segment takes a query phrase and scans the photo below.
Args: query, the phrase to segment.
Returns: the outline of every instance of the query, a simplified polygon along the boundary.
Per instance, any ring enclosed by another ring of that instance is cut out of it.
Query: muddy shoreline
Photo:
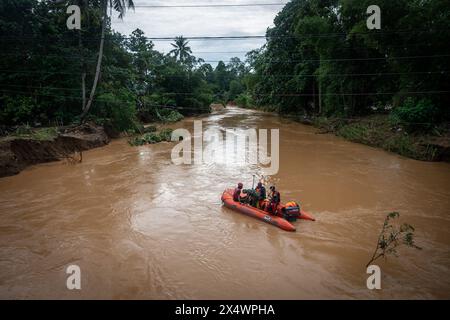
[[[379,116],[365,117],[350,119],[328,118],[322,117],[318,118],[283,115],[280,117],[292,120],[299,123],[312,126],[319,129],[318,134],[333,134],[355,143],[359,143],[378,148],[404,156],[416,160],[436,162],[450,162],[450,128],[443,126],[439,127],[440,135],[434,135],[423,133],[409,134],[399,126],[392,126],[386,116]]]
[[[32,136],[9,136],[0,139],[0,177],[4,177],[14,175],[19,173],[27,167],[35,164],[68,159],[75,153],[107,145],[110,141],[110,137],[104,127],[92,124],[85,124],[81,126],[59,129],[55,137],[44,139],[39,139]]]

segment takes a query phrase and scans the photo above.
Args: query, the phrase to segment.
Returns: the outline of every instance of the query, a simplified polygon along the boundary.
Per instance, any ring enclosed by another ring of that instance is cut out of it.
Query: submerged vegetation
[[[129,144],[133,146],[141,146],[141,145],[157,143],[165,141],[167,142],[171,141],[171,135],[173,130],[169,128],[165,128],[158,132],[148,132],[138,136],[132,137],[134,138],[129,139]]]
[[[391,255],[398,256],[398,247],[405,246],[421,250],[421,248],[415,244],[414,237],[415,228],[406,223],[399,225],[395,223],[395,219],[398,219],[400,215],[398,212],[391,212],[385,218],[382,229],[377,240],[377,245],[370,260],[365,267],[367,267],[380,258],[386,258]]]

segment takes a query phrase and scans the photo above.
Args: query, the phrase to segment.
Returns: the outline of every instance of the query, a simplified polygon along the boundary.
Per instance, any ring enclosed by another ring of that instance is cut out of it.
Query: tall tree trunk
[[[107,1],[103,1],[103,17],[101,35],[101,39],[100,43],[99,52],[94,80],[93,84],[88,101],[87,102],[81,115],[81,122],[83,122],[91,107],[100,75],[102,59],[103,55],[104,44],[106,24],[107,18]]]
[[[315,88],[317,80],[316,81],[316,77],[313,77],[312,84],[313,100],[313,104],[312,113],[314,113],[316,109],[316,92]]]
[[[319,111],[318,109],[319,116],[322,112],[322,91],[321,80],[319,80],[318,86],[318,90],[319,106]]]
[[[86,73],[84,72],[83,71],[81,79],[82,83],[82,112],[85,109],[86,105],[86,80],[85,82],[86,77]]]
[[[321,58],[320,56],[319,65],[319,72],[318,83],[319,107],[319,116],[322,112],[322,88],[321,71]]]
[[[81,30],[78,30],[78,40],[79,52],[81,64],[82,73],[81,75],[81,79],[82,99],[82,106],[81,108],[82,112],[85,108],[86,104],[86,90],[85,77],[86,79],[85,64],[83,55],[83,51]]]

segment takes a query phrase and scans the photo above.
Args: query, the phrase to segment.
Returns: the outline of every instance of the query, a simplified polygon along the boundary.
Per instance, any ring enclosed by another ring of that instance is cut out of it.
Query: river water
[[[450,298],[450,164],[420,162],[366,146],[352,143],[329,134],[316,134],[316,129],[265,113],[229,107],[203,118],[203,128],[280,128],[280,170],[267,181],[277,185],[283,201],[298,200],[318,221],[296,221],[297,232],[290,233],[222,207],[220,197],[222,190],[240,181],[249,187],[252,183],[252,175],[261,173],[259,166],[228,163],[189,165],[173,165],[170,155],[174,142],[132,147],[123,139],[116,140],[107,146],[84,152],[82,164],[70,165],[58,162],[34,166],[15,176],[0,179],[0,298],[54,298],[173,299],[178,298],[223,299],[400,298]],[[402,222],[408,222],[416,228],[416,243],[424,249],[402,248],[398,256],[376,262],[382,270],[381,290],[367,290],[365,264],[370,258],[386,213],[398,210]],[[81,290],[67,290],[65,269],[74,263],[81,268]],[[193,130],[193,119],[187,119],[173,126]]]

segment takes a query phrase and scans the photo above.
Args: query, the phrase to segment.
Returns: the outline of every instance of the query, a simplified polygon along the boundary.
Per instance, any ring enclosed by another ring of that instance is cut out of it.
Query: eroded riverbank
[[[170,156],[173,142],[131,147],[125,138],[116,140],[103,147],[84,152],[82,163],[70,167],[57,162],[33,166],[17,175],[0,179],[0,298],[98,298],[299,299],[322,298],[450,298],[450,282],[447,275],[450,271],[450,164],[413,160],[327,134],[317,134],[315,128],[257,111],[230,108],[203,118],[203,128],[280,128],[280,171],[268,181],[277,185],[283,200],[297,200],[317,218],[316,222],[296,221],[297,231],[292,234],[222,207],[219,199],[223,189],[238,181],[251,186],[252,175],[261,173],[261,167],[236,164],[173,165]],[[417,242],[424,250],[401,250],[399,257],[379,262],[382,269],[382,290],[371,291],[366,288],[366,264],[370,258],[386,212],[400,211],[401,219],[416,227]],[[82,275],[82,291],[67,291],[65,268],[71,264],[80,265]],[[173,125],[193,131],[192,118]]]
[[[2,137],[0,140],[0,178],[3,177],[17,174],[28,166],[36,164],[66,159],[76,152],[80,152],[108,144],[110,140],[103,127],[90,124],[84,124],[84,125],[67,129],[59,133],[55,127],[50,133],[50,130],[41,130],[46,134],[32,133],[28,135]]]

